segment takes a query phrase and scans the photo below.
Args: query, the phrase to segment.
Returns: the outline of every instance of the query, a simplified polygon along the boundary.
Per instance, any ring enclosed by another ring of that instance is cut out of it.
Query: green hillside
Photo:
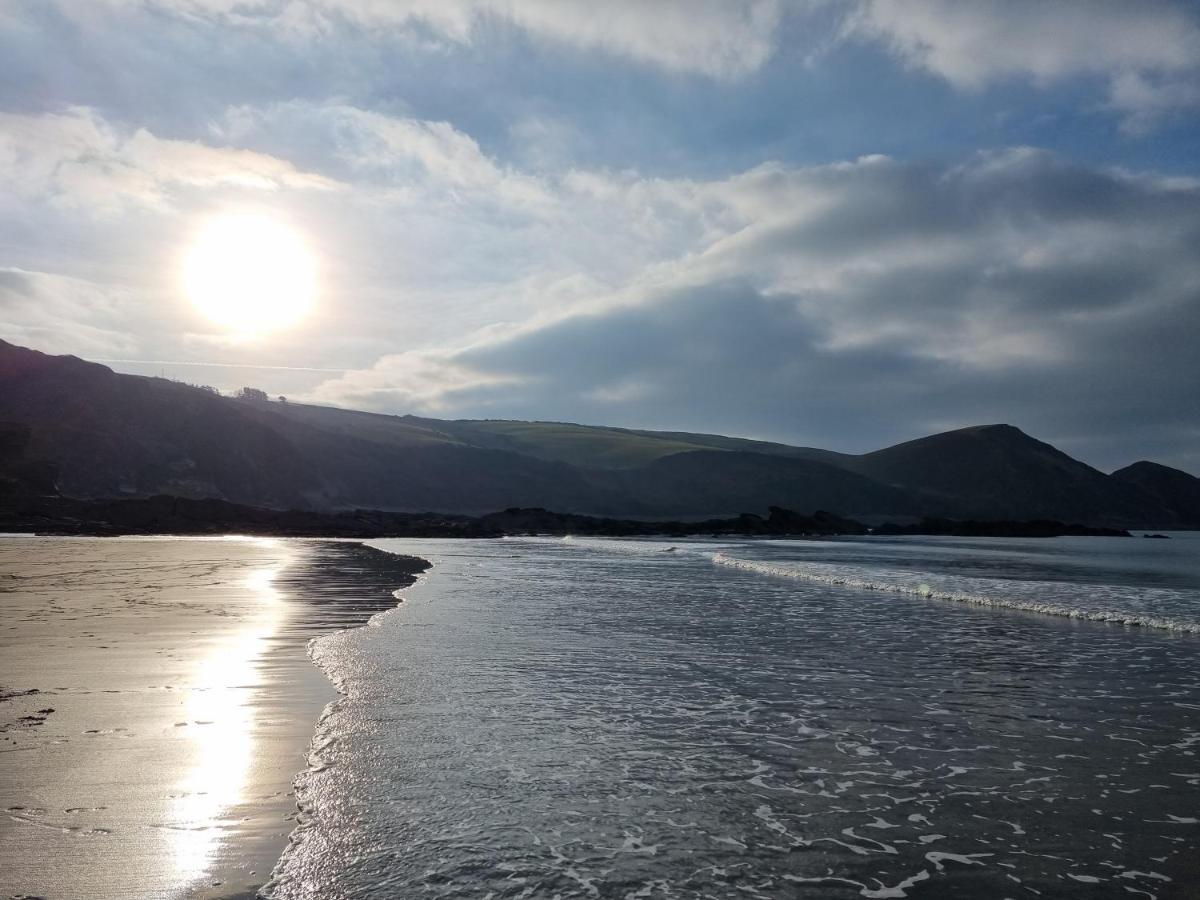
[[[564,462],[572,465],[605,469],[622,469],[639,467],[677,453],[708,449],[704,444],[645,434],[614,428],[550,422],[529,422],[498,420],[462,420],[442,423],[444,428],[466,443],[511,451],[543,459]]]

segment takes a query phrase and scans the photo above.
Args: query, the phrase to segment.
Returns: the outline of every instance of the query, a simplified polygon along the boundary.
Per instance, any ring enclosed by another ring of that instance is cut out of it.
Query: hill
[[[52,482],[68,497],[91,499],[169,495],[195,499],[210,498],[265,508],[331,511],[353,509],[478,514],[509,507],[542,507],[566,513],[642,518],[706,518],[765,511],[771,505],[800,510],[828,509],[858,519],[912,521],[923,516],[1013,520],[1043,518],[1119,527],[1177,527],[1191,521],[1194,507],[1174,500],[1179,478],[1108,476],[1007,425],[966,428],[859,455],[716,435],[541,422],[437,419],[379,414],[302,404],[238,399],[163,379],[126,375],[75,358],[50,356],[0,341],[0,439],[0,485],[7,471],[33,473],[42,486]]]
[[[1158,503],[1172,512],[1179,521],[1192,528],[1200,528],[1200,479],[1180,470],[1148,461],[1139,461],[1115,472],[1110,476],[1115,480],[1134,486],[1155,499]]]
[[[1012,519],[1053,519],[1115,525],[1137,522],[1155,523],[1153,527],[1164,527],[1178,519],[1163,509],[1160,501],[1124,481],[1116,480],[1010,425],[1000,424],[964,428],[914,440],[856,457],[843,458],[839,464],[877,481],[913,492],[924,511],[961,518]]]
[[[363,506],[384,509],[468,509],[487,511],[528,502],[557,507],[599,504],[600,494],[569,466],[511,453],[470,447],[440,436],[411,437],[420,430],[375,424],[376,417],[348,412],[329,422],[306,422],[301,414],[283,414],[284,404],[240,401],[167,380],[115,374],[108,368],[69,357],[52,357],[6,344],[0,346],[0,420],[30,428],[26,458],[53,462],[59,469],[58,486],[68,496],[91,498],[169,494],[183,497],[214,498],[273,508],[330,509]]]

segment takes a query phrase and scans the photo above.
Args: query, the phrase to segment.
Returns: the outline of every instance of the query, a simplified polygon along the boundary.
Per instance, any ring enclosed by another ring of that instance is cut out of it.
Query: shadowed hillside
[[[66,495],[81,497],[146,496],[163,493],[193,498],[210,497],[275,508],[336,508],[361,505],[385,509],[465,508],[488,510],[528,502],[565,508],[600,504],[600,492],[570,467],[515,454],[435,440],[404,442],[360,424],[356,414],[345,414],[345,424],[335,427],[316,426],[279,413],[284,406],[224,398],[204,390],[160,379],[115,374],[107,368],[70,357],[52,357],[4,344],[0,349],[0,420],[29,425],[32,435],[27,452],[30,458],[51,460],[60,466],[59,487]]]
[[[1014,519],[1058,518],[1102,524],[1138,522],[1169,523],[1176,520],[1154,498],[1066,455],[1049,444],[1034,439],[1013,426],[1002,424],[970,427],[914,440],[856,457],[843,458],[839,463],[852,471],[915,494],[922,508],[942,515],[969,518]]]
[[[57,486],[65,496],[81,498],[146,497],[160,494],[205,498],[278,509],[332,510],[357,508],[475,514],[508,507],[536,507],[603,516],[702,518],[763,511],[773,505],[802,510],[828,509],[856,518],[910,520],[923,516],[993,519],[1049,518],[1123,527],[1176,527],[1197,522],[1192,476],[1144,462],[1110,477],[1007,425],[967,428],[908,442],[861,456],[713,435],[536,422],[444,420],[368,413],[302,404],[236,399],[163,379],[126,375],[71,357],[55,357],[0,342],[0,422],[10,436],[7,467],[29,473],[57,472]]]
[[[1182,522],[1193,528],[1200,528],[1200,479],[1180,470],[1147,461],[1140,461],[1112,473],[1112,478],[1135,487],[1157,500],[1160,505],[1168,509]]]

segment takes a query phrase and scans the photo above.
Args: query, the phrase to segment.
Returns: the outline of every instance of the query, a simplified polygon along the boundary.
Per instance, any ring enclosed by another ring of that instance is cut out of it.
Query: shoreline
[[[394,570],[403,583],[390,590],[392,602],[388,604],[374,604],[361,608],[339,627],[328,629],[314,635],[305,642],[305,654],[311,667],[323,680],[334,696],[324,705],[313,723],[312,732],[304,757],[304,765],[293,777],[293,827],[280,847],[268,879],[252,893],[242,896],[215,898],[211,900],[267,900],[274,896],[273,889],[281,885],[282,869],[289,853],[300,844],[304,831],[312,826],[314,820],[312,809],[303,803],[300,788],[305,779],[327,766],[320,756],[326,744],[320,743],[324,724],[348,698],[347,690],[328,667],[322,664],[316,651],[318,641],[368,626],[375,616],[398,609],[405,603],[399,592],[417,583],[421,575],[432,569],[432,564],[422,558],[388,552],[360,542],[339,544],[341,548],[351,548],[358,561],[374,564],[367,572],[385,577]],[[326,589],[335,591],[348,587],[347,581],[332,578],[326,582]],[[407,563],[415,560],[425,564],[419,571],[411,571]]]
[[[274,582],[285,591],[298,597],[300,608],[288,646],[280,649],[300,664],[291,671],[309,690],[300,690],[302,704],[316,711],[301,720],[308,722],[306,735],[295,757],[299,765],[290,772],[286,799],[277,806],[288,826],[252,855],[260,863],[251,871],[245,863],[239,869],[213,873],[214,879],[226,882],[222,886],[195,890],[187,895],[198,900],[256,900],[265,896],[275,871],[305,819],[296,796],[296,782],[310,769],[314,742],[321,722],[344,695],[311,653],[314,642],[337,633],[365,626],[373,616],[396,608],[404,602],[398,592],[413,585],[432,565],[422,558],[389,553],[352,540],[292,539],[291,543],[303,545],[307,554],[302,565],[286,568]],[[230,872],[255,872],[255,876],[231,893]],[[292,689],[298,685],[276,679],[275,691]]]
[[[311,639],[362,625],[374,614],[397,606],[397,594],[430,566],[423,560],[391,554],[356,542],[252,539],[44,539],[21,537],[0,542],[5,602],[0,611],[0,750],[6,762],[0,775],[0,884],[3,894],[252,898],[265,886],[291,838],[298,815],[293,783],[306,769],[317,722],[339,693],[308,654]]]
[[[1128,528],[1164,530],[1165,525],[1146,523],[1113,527],[1044,519],[1022,520],[960,520],[927,517],[904,524],[888,521],[874,526],[821,509],[808,514],[770,505],[767,516],[746,512],[683,519],[625,518],[554,511],[539,507],[512,507],[482,515],[361,509],[337,511],[281,510],[252,507],[215,499],[195,499],[162,495],[152,497],[85,501],[58,496],[10,497],[0,509],[0,531],[50,535],[121,536],[143,535],[208,536],[235,535],[366,540],[390,538],[486,538],[539,535],[613,537],[749,536],[787,538],[885,535],[933,535],[975,537],[1131,536]]]

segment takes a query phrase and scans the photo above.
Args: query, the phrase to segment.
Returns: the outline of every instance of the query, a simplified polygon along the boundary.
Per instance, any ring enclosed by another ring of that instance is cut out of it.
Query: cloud
[[[625,166],[658,171],[720,171],[791,152],[806,160],[869,152],[921,152],[937,142],[963,146],[961,130],[991,142],[1048,141],[1047,126],[1034,136],[1012,104],[1013,91],[997,90],[967,115],[965,98],[943,129],[927,98],[940,90],[923,77],[898,77],[896,62],[969,91],[989,85],[1036,84],[1042,95],[1017,94],[1019,102],[1077,120],[1101,110],[1116,114],[1129,135],[1142,135],[1194,105],[1200,77],[1200,26],[1193,8],[1167,2],[948,0],[793,0],[620,0],[602,4],[573,0],[275,0],[11,0],[0,14],[0,107],[32,113],[80,105],[161,136],[196,138],[230,106],[265,107],[302,100],[452,126],[504,161]],[[889,55],[856,53],[845,39],[886,47]],[[995,135],[994,121],[1007,114],[1006,135]],[[538,135],[537,122],[557,126]]]
[[[243,106],[231,109],[213,131],[221,140],[238,145],[263,139],[281,152],[304,153],[303,148],[312,148],[315,162],[327,170],[336,168],[339,176],[360,185],[370,183],[397,193],[419,189],[426,200],[434,190],[490,198],[513,209],[528,208],[531,212],[554,202],[537,179],[503,166],[486,154],[474,139],[447,122],[390,115],[345,104],[291,101],[258,107]]]
[[[1142,136],[1153,130],[1160,122],[1179,110],[1200,108],[1200,78],[1145,75],[1135,71],[1126,71],[1113,78],[1110,94],[1111,107],[1123,114],[1122,130],[1130,135]]]
[[[190,332],[205,327],[181,298],[175,264],[201,217],[220,207],[254,205],[291,222],[322,256],[323,295],[316,317],[292,336],[326,334],[322,347],[338,341],[346,353],[381,352],[380,348],[443,343],[467,331],[568,310],[616,288],[638,272],[684,254],[715,224],[706,221],[697,184],[575,169],[535,176],[500,163],[469,136],[446,122],[388,115],[343,104],[294,101],[258,107],[236,107],[212,123],[205,141],[181,141],[112,123],[90,109],[35,115],[0,114],[0,243],[8,263],[93,284],[135,287],[139,299],[125,325],[145,342],[148,358],[185,358],[205,352],[199,345],[173,353],[160,346],[171,326]],[[69,346],[72,328],[67,315],[53,346]],[[7,323],[11,334],[24,334],[24,308]],[[333,354],[333,365],[365,360]],[[79,347],[92,346],[80,329]]]
[[[64,112],[35,115],[0,113],[0,183],[13,194],[35,199],[46,199],[93,213],[112,210],[126,203],[156,206],[165,204],[174,190],[226,188],[255,191],[298,190],[329,190],[337,184],[321,176],[300,172],[284,160],[244,150],[209,146],[196,142],[160,138],[141,128],[125,131],[115,128],[92,110],[74,107]]]
[[[661,0],[653,4],[630,0],[598,4],[584,0],[505,0],[484,6],[490,14],[511,17],[514,22],[534,33],[586,48],[601,49],[678,72],[691,72],[719,78],[737,77],[758,70],[771,55],[780,14],[779,4],[771,0]]]
[[[882,43],[906,63],[936,75],[963,89],[976,89],[1005,78],[1028,78],[1042,85],[1072,76],[1095,75],[1111,78],[1111,106],[1126,116],[1126,130],[1143,131],[1170,110],[1196,105],[1200,88],[1200,21],[1191,7],[1161,0],[1133,3],[1122,0],[973,0],[865,0],[847,19],[847,34]]]
[[[1038,150],[1019,149],[977,155],[958,165],[913,164],[878,158],[804,169],[770,165],[721,181],[637,183],[598,179],[618,207],[636,197],[666,221],[683,209],[710,221],[705,244],[678,258],[650,265],[630,283],[575,308],[479,336],[464,347],[387,355],[374,366],[323,383],[312,396],[325,402],[452,415],[558,418],[648,427],[717,430],[862,450],[938,428],[1011,419],[1046,438],[1071,443],[1106,427],[1126,435],[1144,428],[1177,435],[1200,424],[1191,388],[1200,376],[1190,336],[1200,327],[1200,263],[1192,252],[1200,233],[1200,189],[1190,183],[1075,165]],[[1114,444],[1101,453],[1115,465],[1121,461]]]
[[[140,299],[127,289],[107,289],[80,279],[13,268],[0,268],[0,333],[8,340],[46,352],[100,357],[136,352],[138,342],[127,326]]]
[[[581,0],[257,0],[106,0],[108,7],[129,10],[146,7],[196,22],[248,29],[268,29],[285,38],[304,41],[324,39],[346,21],[367,29],[422,33],[457,45],[470,45],[497,23],[519,29],[536,39],[564,47],[602,52],[671,71],[720,79],[741,77],[760,68],[772,53],[781,11],[778,0],[655,0],[654,4],[631,0],[611,0],[602,4]]]

